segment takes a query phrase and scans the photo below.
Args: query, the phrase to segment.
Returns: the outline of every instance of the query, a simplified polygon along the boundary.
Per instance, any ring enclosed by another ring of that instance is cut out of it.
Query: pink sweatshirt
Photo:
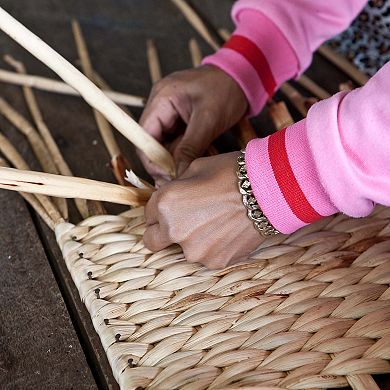
[[[390,207],[390,63],[387,63],[365,86],[350,92],[342,92],[312,106],[308,113],[307,118],[266,138],[251,141],[246,147],[246,160],[248,173],[254,193],[260,206],[273,225],[283,233],[290,233],[325,216],[341,212],[353,217],[362,217],[370,214],[376,202]],[[232,14],[237,27],[230,40],[215,54],[205,58],[204,63],[220,67],[237,81],[245,93],[249,103],[251,116],[259,113],[266,101],[282,82],[300,75],[311,62],[312,54],[323,42],[345,29],[367,2],[363,0],[330,0],[326,1],[302,0],[239,0],[233,8]]]

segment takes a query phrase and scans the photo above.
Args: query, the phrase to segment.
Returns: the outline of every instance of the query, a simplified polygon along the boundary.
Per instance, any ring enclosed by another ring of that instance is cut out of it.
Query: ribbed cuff
[[[237,18],[237,28],[228,42],[215,54],[205,58],[202,63],[217,66],[231,76],[240,86],[247,97],[250,108],[249,115],[253,116],[260,112],[268,98],[271,97],[280,84],[297,73],[298,62],[293,50],[284,36],[277,26],[261,12],[249,9],[241,10]]]
[[[331,202],[328,195],[321,184],[318,175],[307,137],[306,128],[306,119],[297,123],[266,138],[254,140],[248,143],[245,156],[248,174],[254,194],[261,208],[274,227],[283,233],[288,234],[323,217],[335,214],[338,210]]]

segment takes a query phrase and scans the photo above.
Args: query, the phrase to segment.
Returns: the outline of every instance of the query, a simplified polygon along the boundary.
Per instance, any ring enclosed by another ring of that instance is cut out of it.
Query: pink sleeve
[[[284,233],[289,233],[324,216],[340,211],[352,217],[362,217],[371,213],[375,203],[390,206],[390,113],[387,106],[390,99],[390,63],[387,63],[365,86],[348,93],[342,92],[312,106],[306,119],[299,122],[266,138],[253,140],[247,145],[246,158],[248,173],[256,199],[266,215],[277,229]]]
[[[250,108],[249,115],[255,115],[260,112],[266,101],[284,81],[301,74],[307,67],[311,61],[313,51],[325,41],[345,29],[368,0],[331,0],[325,1],[303,0],[240,0],[235,3],[232,11],[232,15],[237,27],[229,41],[215,54],[204,59],[203,64],[210,64],[219,67],[235,79],[243,90],[248,100]]]

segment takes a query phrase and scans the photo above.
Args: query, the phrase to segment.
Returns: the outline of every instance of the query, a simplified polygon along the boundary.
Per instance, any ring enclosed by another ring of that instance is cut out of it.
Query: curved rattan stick
[[[16,191],[26,192],[66,198],[79,198],[103,201],[133,206],[137,206],[145,204],[153,191],[150,189],[140,189],[125,187],[109,183],[102,182],[81,178],[56,175],[33,171],[22,170],[7,168],[0,168],[0,188]]]
[[[64,82],[40,76],[27,74],[25,75],[19,74],[8,70],[0,69],[0,81],[3,82],[22,86],[26,86],[44,91],[75,96],[80,96],[80,93]],[[136,107],[143,107],[145,103],[145,98],[143,97],[113,91],[102,88],[104,93],[117,104]]]
[[[4,9],[0,8],[0,28],[32,54],[55,72],[65,81],[74,88],[78,90],[85,100],[93,107],[102,113],[121,133],[141,150],[154,162],[165,170],[170,176],[175,176],[175,169],[172,157],[153,137],[148,134],[131,118],[125,113],[113,102],[97,87],[59,54],[5,11]]]
[[[60,174],[68,176],[74,176],[70,169],[52,136],[51,133],[44,120],[33,90],[27,86],[22,86],[23,91],[26,102],[36,126],[51,155],[54,162],[57,167]],[[4,58],[5,62],[14,67],[15,71],[21,74],[27,74],[26,69],[23,63],[14,59],[11,55],[6,55]],[[75,203],[78,210],[83,218],[87,218],[89,215],[86,201],[82,199],[75,199]]]

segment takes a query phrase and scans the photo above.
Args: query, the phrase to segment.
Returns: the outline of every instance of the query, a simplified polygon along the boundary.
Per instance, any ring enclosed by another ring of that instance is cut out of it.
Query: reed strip
[[[148,62],[149,72],[151,80],[153,84],[157,83],[162,77],[162,72],[157,50],[155,43],[152,39],[148,39],[147,42],[147,50],[146,48]]]
[[[341,70],[350,77],[361,86],[367,83],[370,78],[359,70],[350,62],[344,57],[336,52],[327,45],[322,45],[317,51],[330,62]]]
[[[129,182],[125,179],[126,175],[126,170],[131,170],[131,166],[128,160],[124,156],[121,152],[118,155],[112,156],[110,164],[113,173],[118,184],[128,186]],[[112,90],[106,81],[93,69],[93,77],[99,87],[110,91]],[[122,107],[123,111],[125,111],[129,116],[133,117],[132,113],[125,107]]]
[[[60,55],[24,26],[15,19],[2,8],[0,8],[0,28],[28,51],[54,71],[65,81],[74,88],[78,90],[85,100],[93,107],[99,111],[128,139],[133,143],[149,157],[151,161],[160,166],[168,174],[173,177],[175,176],[175,168],[173,159],[169,152],[151,136],[147,133],[130,117],[125,113],[113,102],[97,87],[80,72]]]
[[[4,99],[0,97],[0,114],[2,115],[16,128],[27,138],[40,164],[44,170],[48,172],[57,174],[58,170],[51,157],[47,152],[46,146],[42,140],[40,136],[31,123],[29,122]]]
[[[208,30],[205,24],[199,16],[192,7],[190,7],[188,3],[184,0],[171,0],[174,5],[178,8],[187,20],[193,27],[205,40],[214,50],[218,50],[219,44],[213,37]]]
[[[70,198],[81,198],[115,203],[133,206],[138,206],[146,204],[153,191],[150,189],[138,189],[102,182],[82,178],[57,175],[40,172],[23,170],[8,168],[0,168],[0,188],[17,191],[40,194],[51,196]]]
[[[86,43],[79,24],[77,20],[72,20],[72,29],[77,49],[78,54],[81,62],[81,66],[84,74],[92,81],[96,83],[94,73]],[[95,109],[93,109],[94,116],[101,136],[111,158],[121,153],[118,145],[116,141],[111,127],[109,123],[100,112]]]
[[[44,120],[33,91],[30,87],[24,86],[22,87],[25,100],[35,124],[41,136],[43,141],[46,145],[52,160],[57,168],[57,171],[51,173],[60,173],[64,175],[72,176],[72,174],[49,130]],[[14,68],[17,73],[26,74],[26,69],[23,63],[14,59],[11,55],[6,55],[4,58],[5,62]],[[68,209],[66,199],[61,198],[57,198],[58,205],[64,218],[68,220]],[[89,214],[80,214],[85,218]]]
[[[28,86],[43,91],[74,96],[80,96],[80,93],[69,85],[60,81],[36,75],[22,75],[8,70],[0,69],[0,81],[11,84],[23,86]],[[145,98],[143,97],[132,95],[114,91],[103,90],[104,93],[113,101],[118,104],[135,107],[143,107],[145,104]]]
[[[277,103],[271,100],[269,103],[269,114],[274,124],[276,130],[279,130],[287,127],[293,124],[295,122],[294,121],[290,114],[286,105],[283,101]]]
[[[190,38],[188,46],[189,50],[193,67],[198,67],[201,65],[202,57],[202,53],[199,45],[196,39],[194,38]]]
[[[303,117],[306,117],[307,113],[309,109],[317,100],[316,98],[307,98],[302,95],[289,83],[285,83],[281,85],[280,90],[288,99]]]
[[[297,81],[298,83],[308,91],[318,98],[322,100],[331,97],[331,94],[330,94],[324,89],[317,84],[307,76],[303,74],[302,74],[298,80]]]

